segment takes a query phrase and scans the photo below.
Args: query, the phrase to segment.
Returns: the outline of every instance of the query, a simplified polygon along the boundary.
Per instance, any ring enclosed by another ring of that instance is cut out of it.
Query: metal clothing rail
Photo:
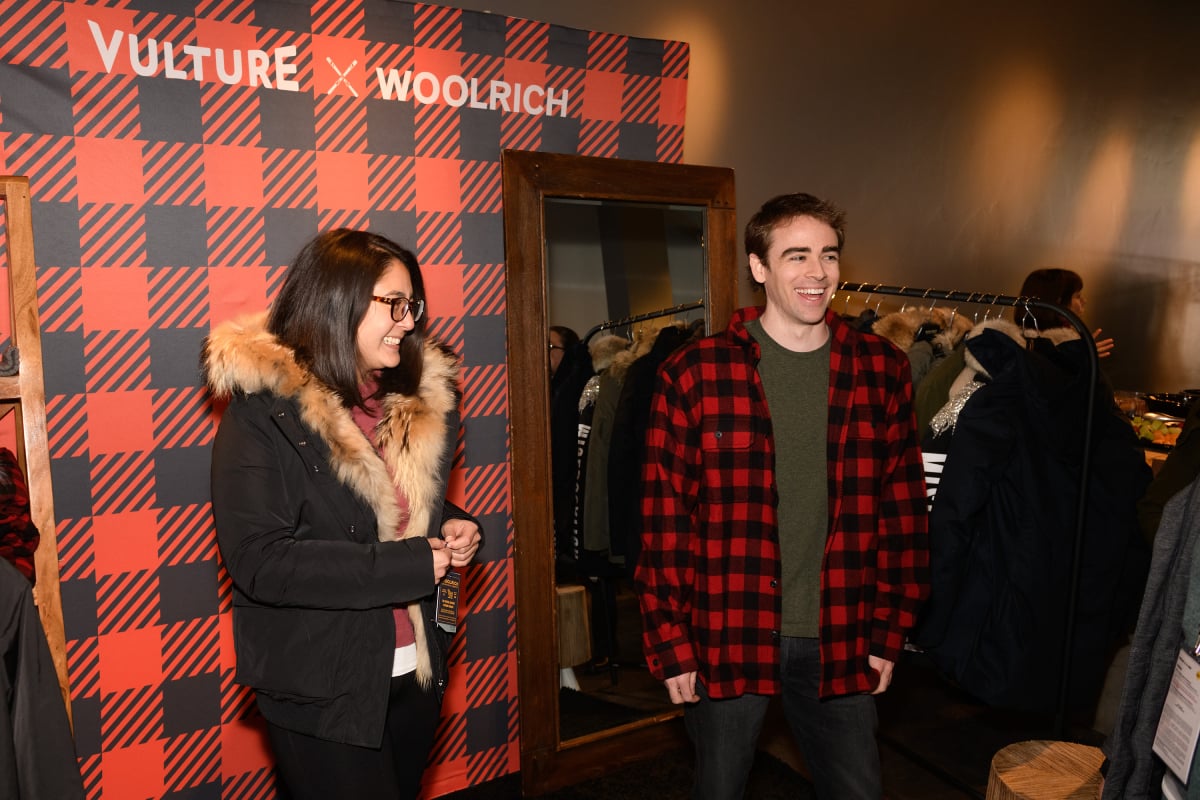
[[[837,287],[843,291],[897,296],[926,300],[1006,306],[1027,310],[1037,308],[1050,310],[1065,318],[1087,344],[1089,381],[1087,385],[1083,443],[1080,461],[1080,480],[1078,492],[1062,661],[1054,722],[1054,737],[1061,740],[1065,733],[1067,699],[1084,533],[1086,524],[1087,497],[1091,457],[1091,437],[1094,421],[1094,408],[1098,371],[1098,356],[1091,332],[1073,312],[1056,304],[1035,298],[980,292],[966,292],[843,281]]]
[[[668,308],[631,316],[624,318],[600,323],[590,329],[581,339],[585,343],[597,333],[604,330],[623,326],[646,320],[675,314],[704,307],[704,300],[691,302]]]

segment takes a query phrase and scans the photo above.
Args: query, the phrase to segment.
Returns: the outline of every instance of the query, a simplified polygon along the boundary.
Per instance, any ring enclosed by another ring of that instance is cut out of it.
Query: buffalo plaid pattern
[[[515,772],[520,765],[505,330],[507,307],[500,156],[504,148],[676,163],[683,158],[689,45],[567,28],[533,20],[400,0],[0,0],[0,173],[30,180],[51,466],[74,740],[89,797],[171,800],[272,800],[277,796],[273,760],[252,692],[234,681],[230,580],[218,556],[209,495],[209,462],[220,409],[203,391],[197,353],[212,324],[269,306],[296,251],[317,232],[340,226],[375,230],[411,247],[423,267],[430,332],[462,356],[463,424],[451,474],[450,499],[480,517],[486,542],[463,576],[460,627],[449,655],[451,677],[422,791],[431,798]],[[0,271],[8,267],[7,211],[0,206]],[[11,317],[6,295],[0,302],[0,345]],[[0,444],[16,448],[11,419],[0,427]],[[26,529],[0,545],[29,549]],[[494,88],[507,87],[507,102],[491,105]]]
[[[644,623],[644,644],[650,669],[658,680],[696,670],[712,698],[779,693],[781,598],[772,425],[757,368],[760,349],[743,325],[761,312],[743,308],[725,331],[683,348],[662,366],[652,406],[644,470],[643,553],[636,575]],[[870,691],[878,681],[868,664],[868,654],[896,661],[929,588],[929,558],[925,486],[913,413],[910,370],[904,355],[879,336],[858,332],[828,312],[831,335],[828,456],[829,528],[821,574],[820,647],[823,697]]]
[[[40,533],[31,518],[28,491],[24,475],[15,454],[7,448],[0,447],[0,556],[10,561],[33,584],[36,580],[34,555],[40,540]]]

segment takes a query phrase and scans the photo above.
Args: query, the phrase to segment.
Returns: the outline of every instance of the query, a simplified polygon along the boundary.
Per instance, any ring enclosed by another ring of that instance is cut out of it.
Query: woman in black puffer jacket
[[[414,255],[379,235],[342,229],[323,234],[307,245],[289,271],[269,314],[242,318],[215,328],[205,345],[202,361],[212,394],[229,400],[213,446],[212,499],[220,551],[234,585],[234,637],[238,681],[253,688],[267,726],[280,777],[294,798],[415,798],[435,732],[447,674],[448,635],[435,621],[435,593],[449,570],[469,564],[481,541],[477,523],[444,499],[458,428],[457,360],[425,335],[423,280]]]

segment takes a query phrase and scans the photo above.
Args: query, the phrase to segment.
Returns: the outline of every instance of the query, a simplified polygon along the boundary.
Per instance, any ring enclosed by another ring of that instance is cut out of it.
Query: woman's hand
[[[443,578],[450,567],[452,562],[452,553],[443,540],[435,538],[426,539],[431,547],[433,558],[433,566],[435,583],[439,583]]]
[[[478,525],[467,519],[450,519],[443,523],[441,530],[441,535],[451,556],[450,564],[454,567],[461,567],[470,563],[479,547],[481,540],[481,534]]]
[[[1114,346],[1114,340],[1110,337],[1102,340],[1099,337],[1103,329],[1098,328],[1093,332],[1098,358],[1104,358],[1110,356]]]

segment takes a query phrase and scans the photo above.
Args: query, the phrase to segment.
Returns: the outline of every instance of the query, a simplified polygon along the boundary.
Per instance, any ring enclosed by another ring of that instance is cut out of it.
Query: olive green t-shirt
[[[757,319],[745,325],[760,347],[761,357],[758,367],[770,412],[775,446],[775,475],[779,498],[778,514],[781,561],[783,621],[781,633],[786,636],[817,637],[819,628],[820,576],[828,527],[827,445],[830,342],[811,352],[794,352],[779,345],[765,332]]]

